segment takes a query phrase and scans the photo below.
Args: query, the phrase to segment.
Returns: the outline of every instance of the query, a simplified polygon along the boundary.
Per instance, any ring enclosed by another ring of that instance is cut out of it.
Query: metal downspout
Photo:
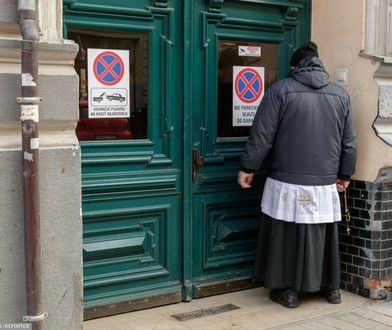
[[[43,308],[42,297],[41,256],[40,227],[39,169],[39,142],[38,138],[39,108],[38,104],[41,100],[37,95],[38,65],[38,46],[39,36],[36,24],[36,7],[35,0],[18,0],[18,7],[19,25],[22,37],[21,72],[21,97],[17,97],[17,102],[20,103],[21,115],[22,143],[23,183],[24,221],[25,259],[27,315],[22,318],[24,322],[32,323],[33,330],[42,330],[42,321],[45,316]]]

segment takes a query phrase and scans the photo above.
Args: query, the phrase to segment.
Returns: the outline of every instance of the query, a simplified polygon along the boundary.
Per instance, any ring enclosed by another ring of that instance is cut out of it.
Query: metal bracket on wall
[[[48,313],[46,312],[44,312],[39,315],[33,316],[23,316],[22,320],[24,321],[22,322],[36,322],[43,321],[48,315]]]
[[[17,103],[38,103],[42,102],[42,97],[17,97],[16,100]]]

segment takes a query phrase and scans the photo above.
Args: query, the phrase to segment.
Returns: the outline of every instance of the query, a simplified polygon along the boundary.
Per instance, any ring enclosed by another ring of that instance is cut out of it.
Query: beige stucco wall
[[[82,298],[82,241],[80,152],[74,130],[78,116],[78,77],[73,67],[73,62],[78,50],[77,45],[61,40],[61,16],[62,0],[38,0],[40,30],[38,95],[44,99],[39,105],[39,156],[40,206],[43,308],[47,315],[42,325],[43,330],[63,329],[72,330],[81,330],[83,317]],[[20,106],[15,102],[21,91],[21,37],[18,26],[17,11],[18,0],[0,0],[0,191],[0,329],[2,324],[20,323],[27,312],[26,302],[23,199]]]
[[[324,63],[326,69],[330,74],[331,78],[334,82],[336,68],[348,68],[348,85],[343,87],[350,93],[353,110],[353,114],[357,135],[358,152],[357,169],[354,178],[358,180],[374,181],[380,168],[392,166],[392,148],[379,139],[375,134],[371,125],[377,116],[378,106],[378,87],[373,77],[380,63],[359,56],[359,52],[363,49],[365,0],[313,0],[312,27],[312,40],[318,44],[320,57]]]

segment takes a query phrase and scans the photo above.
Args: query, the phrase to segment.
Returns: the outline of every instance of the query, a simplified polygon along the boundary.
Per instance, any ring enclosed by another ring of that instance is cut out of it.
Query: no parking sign
[[[129,50],[88,49],[88,77],[89,99],[89,118],[122,118],[130,116],[129,95]]]
[[[251,126],[257,109],[264,95],[264,67],[253,67],[233,66],[233,73],[233,126]]]

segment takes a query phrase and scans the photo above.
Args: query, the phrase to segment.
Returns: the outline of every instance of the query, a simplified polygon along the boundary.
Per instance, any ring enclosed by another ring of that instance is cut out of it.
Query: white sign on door
[[[241,46],[241,44],[238,48],[238,55],[241,56],[260,57],[261,57],[261,47],[257,46]]]
[[[88,78],[89,100],[89,118],[122,118],[130,116],[129,95],[129,50],[88,49]]]
[[[264,95],[264,67],[256,67],[234,66],[233,71],[233,119],[232,126],[251,126],[258,107]]]

